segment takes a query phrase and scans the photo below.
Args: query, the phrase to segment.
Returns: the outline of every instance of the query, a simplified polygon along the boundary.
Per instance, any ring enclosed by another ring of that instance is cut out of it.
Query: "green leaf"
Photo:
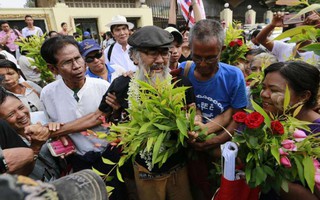
[[[305,26],[299,26],[286,31],[275,38],[273,39],[276,40],[280,40],[290,37],[290,38],[296,35],[301,34],[302,34],[308,31],[308,29],[310,29],[314,28],[313,26],[309,26],[303,25]]]
[[[305,187],[305,185],[304,172],[302,164],[298,158],[297,157],[293,157],[296,165],[297,167],[298,175],[300,180]]]
[[[117,177],[120,182],[124,182],[121,174],[119,170],[119,167],[117,167],[116,171]]]
[[[292,117],[296,117],[300,112],[302,108],[304,105],[303,104],[299,106],[294,110],[293,115]]]
[[[155,162],[157,159],[161,145],[166,135],[165,133],[161,133],[157,138],[156,143],[155,141],[152,157],[152,167],[155,163]]]
[[[271,153],[276,160],[279,165],[280,163],[280,159],[279,146],[274,144],[277,144],[276,138],[274,138],[272,139],[273,145],[271,145]]]
[[[290,102],[290,92],[287,84],[286,86],[285,95],[284,102],[284,106],[283,104],[284,110],[284,112],[287,110]]]
[[[264,165],[263,168],[263,169],[266,173],[267,174],[273,177],[275,176],[274,172],[268,165]]]
[[[110,160],[103,157],[102,158],[103,163],[110,165],[114,165],[117,163],[115,163]]]
[[[92,166],[93,173],[94,171],[97,175],[101,176],[105,176],[107,174],[102,173],[93,167]]]
[[[147,143],[147,148],[146,146],[147,152],[150,152],[152,146],[154,141],[154,137],[149,137]]]
[[[177,126],[180,132],[180,134],[185,135],[183,136],[187,136],[187,129],[186,122],[185,120],[181,118],[177,118],[176,121]]]
[[[310,51],[314,51],[314,53],[320,56],[320,43],[312,43],[314,44],[310,44],[305,46],[299,49],[302,49],[300,50]]]
[[[246,161],[247,163],[252,159],[253,155],[250,151],[247,156]]]
[[[289,192],[289,190],[288,181],[284,179],[282,179],[281,186],[281,187],[285,192]]]
[[[301,10],[294,16],[290,19],[290,20],[300,16],[304,14],[308,13],[312,11],[318,11],[316,10],[320,9],[320,4],[313,4]]]
[[[111,193],[114,189],[114,187],[108,186],[106,186],[106,190],[108,194]]]
[[[153,126],[157,127],[159,130],[165,131],[169,131],[173,129],[173,127],[160,124],[156,123],[153,123]]]
[[[261,114],[262,115],[263,115],[265,123],[267,126],[268,127],[270,128],[271,126],[271,120],[269,116],[264,110],[263,108],[262,108],[256,103],[252,100],[251,101],[252,105],[254,109],[255,110]]]
[[[256,184],[257,186],[264,182],[265,182],[266,177],[267,177],[262,168],[260,167],[256,167]]]
[[[315,176],[315,171],[312,158],[308,156],[305,156],[302,162],[303,163],[304,171],[304,176],[309,187],[313,194],[314,190],[315,182],[314,178]]]

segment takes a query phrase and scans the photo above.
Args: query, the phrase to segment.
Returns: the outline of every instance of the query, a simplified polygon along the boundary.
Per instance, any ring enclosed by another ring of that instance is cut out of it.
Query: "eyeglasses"
[[[78,57],[75,57],[66,61],[65,61],[60,64],[56,64],[59,65],[60,65],[65,68],[72,68],[75,61],[78,65],[80,65],[84,63],[83,60],[84,59],[80,56],[76,56]]]
[[[220,52],[219,54],[211,58],[206,58],[198,57],[193,55],[192,58],[192,59],[196,64],[200,64],[202,61],[209,65],[212,64],[214,64],[219,58]]]
[[[93,55],[94,56],[89,56],[85,57],[85,62],[88,63],[92,63],[96,57],[96,59],[100,59],[102,57],[103,53],[101,52],[99,52]]]
[[[154,59],[156,59],[160,54],[161,56],[161,57],[166,59],[167,58],[169,57],[169,49],[140,49],[138,50],[153,58]]]

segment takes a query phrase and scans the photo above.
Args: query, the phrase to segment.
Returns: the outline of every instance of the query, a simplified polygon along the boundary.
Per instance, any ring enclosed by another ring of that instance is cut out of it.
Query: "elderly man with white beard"
[[[102,123],[101,116],[104,116],[114,123],[122,121],[128,120],[126,110],[128,107],[128,91],[131,83],[137,79],[154,84],[156,79],[163,80],[170,76],[169,69],[169,56],[170,58],[169,48],[172,44],[174,37],[167,31],[155,26],[145,26],[137,31],[129,37],[128,42],[131,47],[131,57],[138,66],[138,70],[132,78],[128,76],[121,76],[115,79],[111,84],[103,98],[97,111],[71,122],[65,124],[57,131],[52,134],[57,135],[66,134],[71,131],[75,132],[88,129],[89,128]],[[185,149],[181,149],[175,154],[171,156],[161,168],[154,167],[151,171],[148,170],[146,164],[147,161],[138,156],[134,164],[134,177],[137,188],[138,195],[140,200],[148,199],[157,199],[162,200],[169,199],[180,200],[186,200],[191,199],[191,195],[189,185],[186,166],[186,154]],[[192,87],[186,91],[186,105],[194,104],[195,100]],[[192,86],[186,77],[174,77],[173,80],[180,79],[176,86]],[[126,184],[133,179],[132,174],[128,173],[125,177]],[[102,155],[109,158],[108,150]],[[122,171],[126,172],[130,171],[130,165],[129,168]]]
[[[133,78],[123,76],[116,78],[109,88],[107,92],[115,94],[116,99],[112,99],[110,95],[105,95],[106,101],[101,102],[99,109],[106,113],[111,111],[111,106],[107,105],[118,105],[117,113],[113,108],[113,117],[110,118],[114,121],[123,121],[126,112],[125,109],[128,108],[128,96],[135,95],[132,88],[136,79],[144,81],[154,85],[157,80],[165,81],[169,75],[169,56],[170,58],[169,48],[172,44],[174,38],[169,32],[155,26],[147,26],[138,30],[129,38],[128,42],[131,47],[131,57],[135,63],[138,63],[138,70]],[[161,167],[154,166],[150,171],[146,163],[150,162],[147,157],[141,158],[144,156],[137,155],[134,165],[134,177],[138,195],[140,200],[148,200],[150,199],[163,200],[167,199],[182,200],[192,199],[189,187],[186,165],[186,154],[185,149],[180,149],[177,153],[168,158],[167,162]],[[192,87],[186,91],[186,104],[189,105],[195,102]],[[176,86],[191,86],[190,82],[184,77],[176,77],[172,80],[180,79]]]

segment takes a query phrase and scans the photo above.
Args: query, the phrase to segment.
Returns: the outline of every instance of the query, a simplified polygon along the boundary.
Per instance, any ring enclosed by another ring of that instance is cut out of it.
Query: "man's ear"
[[[58,71],[57,67],[55,65],[47,63],[47,65],[49,69],[53,74],[58,75],[59,74]]]

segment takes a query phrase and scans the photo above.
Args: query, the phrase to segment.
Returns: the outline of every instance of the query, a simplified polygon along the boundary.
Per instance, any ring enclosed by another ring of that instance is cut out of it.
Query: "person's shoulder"
[[[231,78],[232,77],[239,77],[236,79],[242,78],[240,79],[244,79],[244,77],[243,73],[238,67],[224,63],[221,63],[220,61],[219,65],[219,69],[221,74],[223,74],[223,75]]]
[[[103,79],[90,77],[86,77],[86,82],[91,85],[98,86],[103,86],[103,87],[111,85],[110,84],[110,83]]]
[[[55,90],[59,90],[61,88],[60,84],[61,86],[62,79],[57,79],[59,80],[56,80],[48,84],[44,87],[43,88],[41,94],[42,94],[55,91]]]

